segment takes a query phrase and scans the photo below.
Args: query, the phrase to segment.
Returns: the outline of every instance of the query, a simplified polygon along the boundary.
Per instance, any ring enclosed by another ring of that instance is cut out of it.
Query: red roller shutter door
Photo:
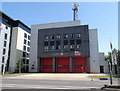
[[[57,60],[56,71],[61,73],[65,73],[70,72],[70,68],[69,64],[70,66],[70,61],[68,57],[64,58],[57,58]]]
[[[52,58],[42,58],[41,67],[42,65],[42,70],[40,71],[45,72],[52,72]]]
[[[77,57],[74,57],[73,60],[73,68],[74,72],[78,73],[87,72],[87,67],[86,69],[87,65],[87,58],[85,57],[79,57],[81,58]]]

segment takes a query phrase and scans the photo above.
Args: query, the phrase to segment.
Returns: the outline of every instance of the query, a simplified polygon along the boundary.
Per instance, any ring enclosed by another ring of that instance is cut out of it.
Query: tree
[[[22,71],[23,68],[24,70],[25,66],[23,62],[23,58],[19,58],[18,62],[16,63],[16,67],[19,73],[23,72]]]

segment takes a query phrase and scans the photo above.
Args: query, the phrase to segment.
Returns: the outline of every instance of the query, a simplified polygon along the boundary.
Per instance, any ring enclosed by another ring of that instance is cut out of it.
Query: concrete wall
[[[31,72],[39,72],[39,67],[38,69],[39,65],[38,62],[39,64],[38,60],[37,53],[38,46],[37,48],[38,43],[37,45],[38,41],[38,30],[40,29],[55,28],[64,27],[73,26],[77,25],[75,26],[80,25],[80,21],[70,21],[68,22],[62,22],[54,23],[42,24],[32,25],[31,28],[31,44],[30,55],[29,70]],[[36,67],[33,69],[32,68],[31,70],[32,66]]]
[[[102,66],[104,67],[104,73],[109,73],[108,67],[108,63],[109,62],[105,61],[105,58],[104,53],[99,53],[99,67]]]
[[[97,29],[90,29],[89,32],[89,36],[90,50],[90,72],[94,72],[99,73],[100,72],[99,65],[99,56],[98,43],[98,38]]]
[[[4,66],[4,70],[5,68],[7,63],[8,57],[9,48],[10,36],[11,27],[9,27],[6,25],[2,23],[0,22],[1,23],[0,27],[4,28],[0,30],[0,71],[1,73],[1,68],[3,64]],[[4,56],[3,54],[3,48],[7,49],[6,50],[6,52]],[[7,35],[7,39],[4,39],[5,32]],[[4,47],[4,42],[5,40],[7,44],[6,43],[6,47]],[[4,57],[4,63],[2,63],[2,57]],[[8,28],[7,30],[6,27],[7,26]]]

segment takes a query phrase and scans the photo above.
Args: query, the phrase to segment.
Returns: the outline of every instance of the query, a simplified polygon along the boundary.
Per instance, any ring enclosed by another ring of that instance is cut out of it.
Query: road
[[[24,78],[24,79],[21,77],[17,78],[16,80],[16,78],[12,79],[14,78],[3,78],[2,83],[3,83],[2,87],[4,88],[2,89],[70,89],[68,90],[72,89],[70,90],[75,89],[73,90],[77,89],[75,90],[82,89],[99,89],[105,85],[103,84],[109,84],[109,80],[103,80],[103,81],[96,79],[98,80],[94,79],[93,81],[90,79],[82,77],[82,80],[81,78],[79,79],[73,79],[75,80],[71,79],[73,80],[69,79],[65,80],[66,79],[56,79],[52,78],[51,80],[51,78],[49,79],[45,78],[47,79],[43,78],[45,79],[37,79],[33,77],[32,79],[28,78],[30,79]],[[113,81],[114,85],[115,84],[119,83],[117,81]]]

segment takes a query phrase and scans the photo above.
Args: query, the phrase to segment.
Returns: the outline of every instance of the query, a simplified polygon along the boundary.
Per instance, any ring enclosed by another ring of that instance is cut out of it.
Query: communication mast
[[[73,15],[73,19],[74,21],[78,19],[78,9],[79,3],[76,2],[72,4]]]

